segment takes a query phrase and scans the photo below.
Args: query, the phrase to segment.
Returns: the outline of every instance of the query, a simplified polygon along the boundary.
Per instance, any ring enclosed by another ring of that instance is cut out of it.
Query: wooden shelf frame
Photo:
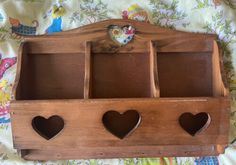
[[[25,42],[20,46],[17,64],[17,71],[15,83],[13,87],[13,93],[16,99],[11,102],[11,115],[13,135],[14,147],[20,151],[23,158],[31,160],[46,160],[88,158],[140,157],[171,156],[193,156],[216,155],[224,152],[224,148],[228,145],[230,102],[229,93],[225,81],[222,64],[222,59],[219,45],[216,41],[216,35],[199,34],[176,31],[159,27],[146,23],[129,20],[107,20],[73,30],[48,36],[25,37]],[[79,99],[24,100],[19,97],[20,90],[16,88],[19,86],[21,76],[24,66],[24,57],[28,54],[63,54],[84,55],[84,63],[83,96]],[[145,52],[149,61],[148,71],[148,78],[150,78],[150,97],[146,98],[111,98],[94,99],[92,95],[93,87],[92,73],[94,68],[92,62],[93,54],[106,53],[117,53],[123,54],[132,52],[137,54]],[[160,97],[160,69],[158,65],[158,58],[161,53],[167,53],[169,52],[174,53],[178,52],[187,53],[206,53],[211,54],[212,70],[212,91],[213,95],[208,97]],[[103,114],[110,110],[114,110],[121,114],[132,109],[137,110],[142,118],[140,124],[136,130],[122,140],[116,137],[106,130],[102,122],[102,118]],[[47,118],[53,115],[60,115],[64,120],[65,124],[63,130],[56,136],[49,140],[44,139],[33,130],[31,125],[32,119],[36,116],[42,116]],[[183,130],[178,123],[179,116],[186,112],[196,114],[205,112],[211,116],[211,123],[208,128],[196,136],[192,136]],[[116,45],[109,37],[107,31],[107,27],[112,24],[120,26],[131,25],[136,28],[136,34],[132,42],[125,46],[121,47]]]

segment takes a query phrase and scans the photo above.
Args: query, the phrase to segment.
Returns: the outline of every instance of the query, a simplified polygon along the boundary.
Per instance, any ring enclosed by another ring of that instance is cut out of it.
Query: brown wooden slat
[[[151,85],[150,83],[151,89],[151,93],[152,97],[160,97],[160,91],[159,86],[158,75],[157,58],[157,53],[156,49],[153,44],[153,42],[151,42],[149,43],[150,49],[150,79]]]
[[[74,36],[69,39],[64,39],[63,37],[59,38],[47,38],[39,39],[35,41],[31,42],[32,41],[25,42],[29,53],[43,53],[41,54],[48,53],[46,54],[53,53],[84,53],[85,47],[83,41],[90,39],[85,36],[81,36],[78,38]],[[154,40],[155,46],[158,52],[213,52],[213,41],[209,39],[208,40],[200,38],[194,37],[189,38],[170,39],[162,40]],[[136,37],[128,45],[121,47],[114,43],[107,35],[105,30],[104,35],[101,39],[92,41],[92,53],[125,53],[130,52],[134,53],[149,52],[147,48],[148,44],[148,39],[140,39]]]
[[[60,37],[62,38],[54,39],[42,39],[34,41],[30,41],[26,42],[24,46],[27,48],[27,52],[31,54],[47,54],[54,53],[52,54],[59,53],[85,53],[85,46],[83,41],[79,38],[70,38]]]
[[[226,145],[210,145],[198,146],[179,145],[168,146],[165,145],[161,146],[142,146],[136,147],[134,146],[125,148],[121,147],[111,147],[101,148],[97,147],[93,148],[85,148],[81,147],[76,150],[71,149],[65,150],[26,150],[27,154],[22,158],[29,160],[44,160],[73,159],[81,159],[112,158],[118,158],[139,157],[163,157],[163,156],[167,157],[172,156],[170,157],[176,156],[180,157],[199,156],[216,156],[223,153],[222,147],[224,149]]]
[[[165,40],[155,41],[155,45],[157,50],[157,52],[200,52],[212,52],[213,48],[213,41],[211,40],[201,39],[197,39],[193,37],[189,38],[180,38],[173,40],[174,39],[169,40]]]
[[[84,86],[84,99],[86,99],[90,98],[91,92],[91,43],[89,42],[86,43],[85,58],[85,71]]]
[[[125,146],[141,146],[145,145],[149,146],[156,145],[196,145],[219,144],[224,144],[228,142],[228,124],[229,111],[228,100],[221,98],[217,99],[209,98],[196,99],[154,99],[100,100],[76,101],[78,100],[50,101],[17,101],[12,103],[11,105],[14,147],[21,149],[54,149],[63,147],[64,148],[89,147],[100,147],[123,146],[125,152]],[[102,115],[109,110],[115,110],[119,112],[123,112],[129,109],[135,109],[141,114],[142,120],[138,128],[129,136],[122,140],[119,139],[107,131],[104,127],[101,121]],[[47,118],[52,115],[58,115],[64,118],[65,124],[64,130],[56,137],[48,142],[40,136],[32,129],[31,124],[32,118],[39,115]],[[211,123],[207,129],[194,137],[186,133],[178,124],[178,117],[184,112],[189,112],[193,113],[206,112],[211,116]]]

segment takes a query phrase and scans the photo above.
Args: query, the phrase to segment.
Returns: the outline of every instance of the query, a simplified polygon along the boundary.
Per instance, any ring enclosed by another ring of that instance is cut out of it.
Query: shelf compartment
[[[160,97],[196,97],[209,96],[213,96],[212,89],[213,89],[212,84],[213,84],[212,77],[212,52],[158,52],[157,58],[157,62],[159,77],[160,93]]]
[[[83,98],[84,84],[84,76],[85,68],[84,70],[85,60],[85,55],[81,53],[77,53],[73,52],[69,53],[35,53],[27,52],[28,47],[26,43],[24,51],[21,62],[22,64],[21,68],[21,72],[16,93],[16,100],[31,100],[54,99],[79,99]]]
[[[111,53],[113,54],[105,53],[101,53],[92,54],[92,98],[140,98],[151,97],[150,80],[150,70],[149,52],[145,53]]]

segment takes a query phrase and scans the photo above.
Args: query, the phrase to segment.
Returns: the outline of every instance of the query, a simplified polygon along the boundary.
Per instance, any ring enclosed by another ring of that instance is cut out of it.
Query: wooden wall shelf
[[[107,20],[69,31],[47,36],[26,37],[19,50],[16,79],[13,91],[15,98],[11,103],[11,113],[14,147],[19,150],[23,158],[31,160],[44,160],[94,158],[143,157],[170,156],[193,156],[216,155],[224,152],[224,149],[228,144],[230,102],[228,88],[226,88],[221,61],[221,51],[214,35],[188,33],[158,27],[150,24],[128,20]],[[127,36],[127,44],[121,44],[112,37],[113,31],[109,30],[111,26],[122,27],[117,31]],[[126,27],[130,30],[135,29],[134,35],[124,32]]]

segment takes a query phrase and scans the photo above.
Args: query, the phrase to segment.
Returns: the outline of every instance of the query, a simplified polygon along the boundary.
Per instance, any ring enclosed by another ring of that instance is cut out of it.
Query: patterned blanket
[[[235,74],[236,68],[236,0],[140,0],[138,1],[132,0],[73,0],[0,0],[0,165],[24,164],[35,165],[77,165],[81,164],[102,165],[154,165],[191,165],[195,164],[200,165],[216,165],[218,164],[231,165],[236,165],[236,143],[234,144],[236,137],[236,78]],[[49,34],[79,27],[88,24],[113,18],[133,19],[139,21],[144,21],[159,26],[183,31],[207,33],[214,33],[218,35],[218,39],[224,50],[223,56],[225,69],[230,87],[232,102],[232,110],[230,124],[230,133],[229,138],[231,143],[226,150],[225,154],[215,157],[201,157],[175,158],[171,157],[167,158],[156,158],[112,159],[51,161],[44,162],[34,161],[26,161],[20,158],[12,146],[11,128],[9,112],[12,84],[14,81],[16,69],[17,51],[23,39],[20,35],[30,35]]]

